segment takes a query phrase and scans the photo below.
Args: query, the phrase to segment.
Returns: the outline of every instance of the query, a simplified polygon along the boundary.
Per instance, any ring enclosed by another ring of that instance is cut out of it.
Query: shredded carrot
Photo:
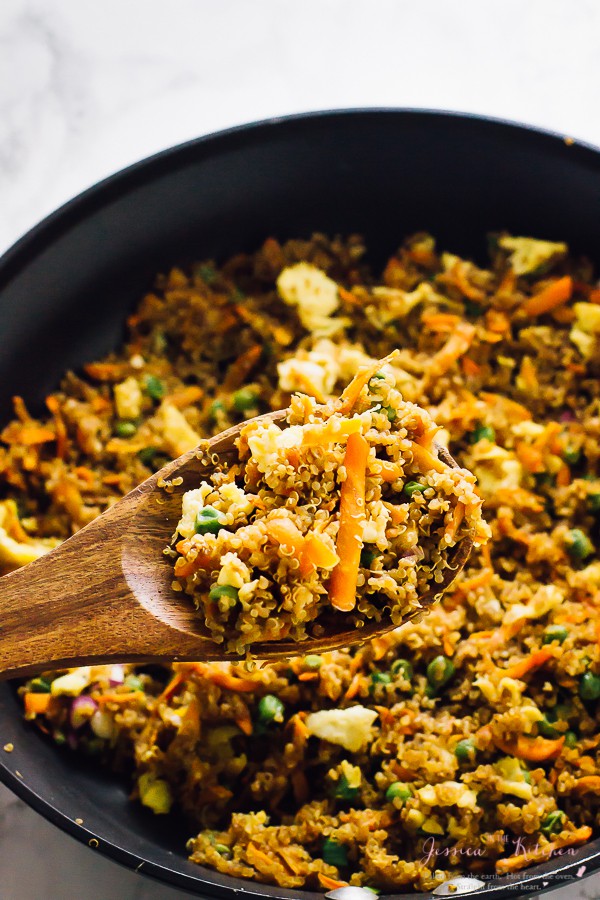
[[[434,251],[425,245],[415,245],[408,250],[408,255],[412,261],[421,266],[428,269],[433,269],[437,267],[438,261]]]
[[[444,374],[451,368],[453,364],[465,354],[472,344],[476,330],[474,325],[465,321],[461,321],[456,327],[453,333],[448,339],[442,348],[432,357],[429,367],[428,376],[430,379],[439,377]]]
[[[338,284],[338,293],[340,298],[345,302],[353,306],[360,302],[356,295],[342,286]]]
[[[303,672],[298,675],[298,680],[302,682],[307,682],[314,681],[318,680],[320,676],[318,672]]]
[[[445,535],[453,540],[455,539],[461,524],[464,518],[466,508],[464,502],[458,501],[453,511],[451,519],[449,523],[445,528]]]
[[[112,703],[123,704],[133,700],[143,700],[144,696],[143,692],[139,691],[131,691],[127,692],[110,692],[98,695],[97,699],[98,705],[103,705],[107,703]]]
[[[84,369],[87,375],[97,381],[106,382],[118,381],[126,376],[128,367],[121,363],[99,362],[85,364]]]
[[[361,680],[362,677],[360,673],[356,673],[353,677],[344,695],[344,699],[347,700],[353,699],[358,693],[360,688]]]
[[[95,479],[95,475],[92,470],[85,466],[77,466],[74,470],[75,474],[83,481],[88,485],[94,484]]]
[[[336,554],[320,535],[315,532],[309,532],[304,539],[303,546],[300,555],[300,567],[299,572],[302,578],[307,577],[317,568],[322,568],[331,569],[339,562],[339,558]]]
[[[246,852],[248,860],[251,864],[256,866],[258,862],[267,867],[266,871],[271,872],[273,867],[273,858],[263,851],[253,843],[249,843],[246,848]]]
[[[349,611],[354,608],[356,600],[356,590],[362,546],[362,531],[365,513],[366,468],[369,452],[369,444],[362,434],[356,433],[349,436],[344,459],[346,477],[341,487],[339,525],[336,546],[339,562],[333,570],[329,584],[329,598],[333,608],[342,611]]]
[[[463,261],[458,261],[451,270],[451,274],[457,287],[464,296],[471,300],[475,301],[482,300],[485,294],[479,289],[470,283],[467,278],[466,266]]]
[[[516,664],[506,669],[505,674],[509,677],[518,679],[531,672],[533,672],[540,668],[549,661],[554,658],[554,654],[552,650],[548,649],[540,649],[532,653],[527,657]]]
[[[424,312],[421,318],[422,323],[430,330],[442,333],[445,332],[452,332],[457,325],[461,322],[461,317],[455,314],[447,313],[431,313]]]
[[[467,355],[461,359],[461,364],[464,374],[469,377],[474,377],[481,373],[482,367],[469,357]]]
[[[223,385],[224,392],[231,392],[237,389],[246,381],[248,376],[252,370],[257,364],[261,357],[263,348],[260,344],[253,344],[238,357],[228,368]]]
[[[383,482],[391,483],[404,475],[402,466],[397,463],[394,463],[390,461],[381,460],[377,460],[377,465],[379,470],[376,475],[381,478]]]
[[[53,416],[56,439],[56,454],[59,459],[65,459],[68,447],[68,440],[67,429],[63,418],[58,400],[53,394],[46,398],[46,406]]]
[[[530,356],[524,356],[520,369],[519,376],[526,390],[532,393],[537,393],[539,389],[539,385],[536,368]]]
[[[382,367],[388,363],[398,355],[399,350],[394,350],[392,353],[380,360],[360,368],[357,373],[341,394],[340,400],[334,403],[333,410],[346,415],[351,412],[361,392],[370,380]]]
[[[571,470],[567,463],[563,463],[558,471],[556,475],[556,482],[557,486],[562,487],[568,487],[571,483]]]
[[[33,446],[49,442],[54,441],[56,437],[54,431],[34,423],[20,424],[14,420],[1,432],[0,439],[6,443],[11,444],[17,443],[26,446]]]
[[[209,665],[204,663],[193,663],[191,667],[194,672],[222,688],[240,693],[246,693],[255,691],[259,685],[258,682],[248,679],[238,677],[220,669],[216,669]]]
[[[527,299],[523,305],[523,309],[526,314],[530,316],[537,316],[548,312],[565,303],[571,298],[573,291],[573,279],[569,276],[565,276],[554,281],[548,285],[538,293]]]
[[[25,717],[33,717],[38,714],[42,714],[46,713],[52,698],[51,693],[43,693],[27,692],[24,696]]]
[[[431,470],[442,474],[448,470],[448,466],[441,460],[427,449],[415,442],[413,442],[411,450],[414,463],[418,469],[423,474]]]
[[[389,634],[375,637],[370,642],[370,646],[373,652],[373,658],[377,661],[381,660],[386,655],[392,644],[392,639]]]
[[[510,331],[510,321],[504,312],[494,309],[489,309],[485,315],[485,321],[487,329],[493,333],[504,334]]]
[[[596,775],[587,775],[578,779],[575,784],[573,790],[578,794],[593,793],[600,796],[600,776]]]
[[[576,317],[575,310],[570,306],[561,306],[551,311],[550,315],[552,319],[560,324],[568,324],[574,321]]]
[[[33,420],[22,397],[17,395],[12,398],[14,411],[16,416],[21,423],[28,424],[33,422]]]
[[[183,672],[176,672],[163,691],[158,697],[156,702],[168,702],[179,690],[183,686],[185,679]]]
[[[237,726],[244,734],[248,736],[252,735],[253,731],[253,725],[251,717],[249,712],[246,707],[243,715],[238,716],[234,721]]]
[[[476,590],[482,587],[488,586],[491,582],[493,575],[493,570],[490,568],[483,568],[478,574],[467,579],[463,579],[458,585],[456,589],[465,594],[473,590]]]
[[[554,739],[548,739],[541,737],[530,738],[520,734],[516,739],[505,741],[495,736],[494,742],[501,751],[520,759],[535,762],[541,762],[554,759],[560,755],[565,739],[564,735]]]
[[[554,853],[564,847],[586,842],[591,837],[593,832],[591,826],[582,826],[574,831],[559,835],[554,841],[543,846],[535,845],[530,851],[510,857],[497,860],[496,865],[496,871],[500,874],[507,874],[540,862],[551,859]]]
[[[543,500],[536,494],[526,489],[518,487],[514,488],[499,488],[495,493],[494,499],[495,503],[504,504],[520,510],[528,510],[532,512],[540,512],[544,510],[545,506]]]
[[[533,474],[542,473],[545,469],[544,459],[542,453],[535,447],[528,444],[523,441],[517,441],[515,447],[516,454],[519,460],[527,471]]]
[[[190,385],[170,395],[168,399],[171,404],[179,409],[183,409],[201,400],[204,394],[203,390],[198,385]]]
[[[304,720],[306,714],[298,713],[292,716],[294,737],[298,744],[303,744],[307,741],[310,734]]]
[[[318,876],[320,884],[329,891],[348,886],[348,882],[335,879],[330,877],[326,875],[319,871]]]

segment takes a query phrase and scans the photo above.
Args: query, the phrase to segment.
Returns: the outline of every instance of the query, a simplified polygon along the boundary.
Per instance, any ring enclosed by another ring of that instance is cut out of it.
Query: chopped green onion
[[[539,734],[550,739],[554,739],[560,736],[561,732],[554,727],[548,714],[541,720],[537,722]]]
[[[383,411],[385,411],[389,421],[392,422],[396,419],[397,414],[396,410],[392,407],[388,406],[383,408]]]
[[[570,530],[567,534],[565,540],[565,545],[567,552],[572,559],[581,561],[585,559],[594,552],[594,547],[588,536],[580,529],[576,528]]]
[[[322,857],[325,862],[338,868],[347,866],[348,862],[347,851],[345,846],[332,839],[328,838],[323,842],[322,853]]]
[[[206,506],[197,513],[194,526],[195,532],[199,534],[217,534],[222,527],[222,514],[211,506]]]
[[[427,678],[431,687],[437,689],[443,686],[452,678],[455,673],[455,666],[449,658],[443,655],[439,655],[431,661],[427,667]]]
[[[580,678],[579,693],[581,698],[588,701],[592,700],[596,700],[600,698],[600,677],[591,672],[587,672]]]
[[[159,378],[153,375],[147,375],[144,386],[146,392],[153,400],[158,401],[162,400],[166,392],[166,388],[164,382]]]
[[[28,684],[28,690],[34,693],[50,693],[51,689],[51,684],[45,677],[41,676],[32,679]]]
[[[575,465],[580,462],[581,458],[581,449],[571,446],[567,446],[563,453],[563,458],[566,463],[570,465]]]
[[[578,743],[578,738],[576,733],[572,730],[568,730],[564,736],[565,738],[564,745],[569,748],[572,749],[576,747]]]
[[[471,738],[467,738],[458,742],[454,750],[456,758],[461,762],[473,762],[476,755],[476,748],[474,742]]]
[[[545,630],[542,640],[543,644],[549,644],[555,641],[561,644],[565,641],[569,633],[568,629],[561,625],[556,624],[552,625],[549,625]]]
[[[268,724],[272,722],[282,722],[285,709],[284,705],[279,698],[271,694],[267,694],[261,698],[258,704],[258,720],[264,724]]]
[[[371,674],[371,683],[369,688],[369,692],[372,693],[376,686],[382,684],[388,684],[392,681],[391,675],[387,672],[382,672],[376,671]]]
[[[343,800],[350,800],[355,799],[359,792],[359,787],[351,787],[346,776],[343,773],[335,786],[334,793],[335,798]]]
[[[232,585],[222,584],[215,584],[210,588],[209,595],[209,600],[213,601],[217,601],[223,598],[225,598],[232,602],[228,605],[233,606],[237,603],[239,596],[239,590]]]
[[[124,438],[128,438],[133,436],[137,431],[137,427],[135,423],[131,421],[120,421],[115,424],[114,428],[115,434],[119,437]]]
[[[560,833],[562,830],[565,819],[565,814],[559,809],[548,814],[542,822],[540,827],[542,832],[548,837]]]
[[[143,681],[140,677],[134,674],[130,674],[126,676],[124,681],[124,685],[132,691],[143,691],[145,690]]]
[[[388,802],[398,799],[405,802],[413,796],[412,788],[407,783],[399,782],[394,782],[387,788],[385,796]]]
[[[217,842],[214,846],[215,851],[219,853],[222,856],[229,856],[231,852],[230,848],[226,845]]]

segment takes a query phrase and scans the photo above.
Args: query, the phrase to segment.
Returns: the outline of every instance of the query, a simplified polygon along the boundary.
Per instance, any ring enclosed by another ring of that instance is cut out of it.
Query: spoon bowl
[[[45,556],[0,579],[0,677],[28,675],[51,668],[118,662],[231,661],[238,659],[212,640],[187,595],[173,590],[173,564],[164,551],[172,539],[181,515],[182,495],[209,477],[216,467],[226,467],[237,460],[236,440],[246,423],[240,423],[169,463],[80,531]],[[253,656],[266,660],[284,659],[302,652],[319,652],[351,646],[399,627],[390,621],[373,622],[360,629],[348,629],[332,615],[322,636],[302,642],[276,641],[253,644]],[[406,618],[420,616],[446,590],[464,567],[473,546],[468,536],[455,546],[443,580],[420,599],[422,607]],[[285,410],[257,417],[257,421],[285,422]],[[458,466],[444,446],[436,445],[438,455],[448,466]]]

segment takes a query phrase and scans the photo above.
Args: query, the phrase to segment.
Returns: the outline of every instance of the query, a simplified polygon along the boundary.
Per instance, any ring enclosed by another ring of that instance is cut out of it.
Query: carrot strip
[[[203,389],[196,385],[190,385],[177,392],[171,394],[168,398],[170,403],[179,409],[183,409],[199,401],[204,395]]]
[[[429,379],[439,377],[447,372],[457,360],[465,354],[472,344],[476,331],[475,326],[467,322],[461,321],[456,327],[455,331],[449,338],[444,345],[431,359],[428,374]]]
[[[483,300],[485,293],[470,283],[467,278],[465,262],[460,260],[451,270],[451,274],[454,280],[456,286],[464,296],[473,301]]]
[[[465,594],[469,592],[489,585],[491,582],[493,575],[493,570],[489,568],[483,568],[478,574],[467,579],[462,580],[457,586],[457,590]]]
[[[443,332],[452,332],[456,326],[460,323],[461,319],[459,315],[448,313],[423,313],[421,320],[424,325],[432,331]]]
[[[131,700],[138,700],[143,699],[144,695],[141,691],[132,691],[120,693],[114,692],[100,694],[97,698],[98,705],[103,705],[107,703],[115,703],[120,704],[129,702]]]
[[[190,666],[192,671],[210,681],[216,685],[225,689],[241,693],[253,692],[259,687],[259,683],[249,679],[240,678],[222,670],[213,668],[209,665],[202,663],[194,663]]]
[[[454,509],[450,523],[445,528],[445,535],[453,540],[455,539],[459,528],[464,518],[465,512],[465,504],[460,501],[458,501]]]
[[[562,487],[568,487],[571,483],[571,471],[569,466],[564,462],[556,474],[556,482],[557,486]]]
[[[413,442],[411,449],[413,460],[420,472],[424,474],[430,470],[440,473],[444,473],[448,470],[448,466],[441,460],[420,444]]]
[[[302,578],[308,577],[316,568],[322,568],[331,569],[339,562],[339,558],[336,554],[323,539],[320,535],[315,532],[309,532],[304,539],[303,547],[301,551],[299,572]]]
[[[303,672],[298,675],[298,680],[302,682],[307,682],[314,681],[318,680],[320,676],[318,672]]]
[[[600,776],[596,775],[587,775],[589,776],[584,776],[578,779],[575,784],[573,790],[579,795],[592,792],[597,795],[600,794]]]
[[[245,713],[234,720],[239,729],[246,735],[249,736],[253,733],[253,726],[249,711],[246,709]]]
[[[319,871],[318,876],[320,884],[329,891],[348,886],[348,882],[335,879],[328,876],[320,872]]]
[[[394,463],[390,461],[377,460],[377,463],[380,468],[380,472],[374,473],[374,477],[380,477],[384,482],[391,483],[404,475],[403,468],[398,463]]]
[[[167,685],[161,694],[157,697],[157,702],[168,702],[177,691],[182,687],[185,680],[184,676],[182,672],[177,672]]]
[[[369,381],[384,365],[388,363],[398,355],[399,350],[395,350],[384,358],[371,364],[361,367],[357,373],[341,394],[339,402],[335,403],[332,410],[344,414],[348,414],[353,408],[362,390]]]
[[[11,422],[2,432],[0,436],[1,440],[8,444],[13,444],[17,443],[27,446],[34,446],[56,440],[56,434],[46,427],[33,424],[20,424],[16,422]]]
[[[463,370],[464,374],[468,376],[473,377],[481,373],[481,366],[474,361],[469,357],[462,357],[461,363]]]
[[[360,433],[349,435],[344,461],[346,472],[346,478],[342,485],[340,495],[340,516],[336,547],[336,551],[340,561],[333,570],[329,584],[329,598],[332,606],[339,611],[349,611],[353,609],[356,601],[356,589],[362,546],[362,530],[365,514],[366,469],[369,452],[368,442]]]
[[[259,344],[253,344],[236,359],[228,368],[223,385],[223,391],[228,392],[233,391],[240,387],[246,380],[249,374],[258,362],[261,356],[263,347]]]
[[[544,665],[550,660],[554,658],[554,653],[548,649],[541,649],[535,651],[523,660],[505,670],[505,674],[509,677],[517,679],[531,672],[535,671]]]
[[[523,305],[523,309],[526,314],[532,316],[537,316],[548,312],[565,303],[571,298],[573,291],[573,279],[569,276],[565,276],[554,281],[538,293],[529,298]]]
[[[548,739],[541,737],[530,738],[520,734],[517,739],[506,741],[495,737],[494,742],[501,751],[519,759],[535,762],[541,762],[554,759],[560,755],[565,739],[564,735],[554,739]]]
[[[27,692],[24,696],[25,717],[33,717],[38,714],[43,714],[47,712],[52,696],[50,693],[43,693]]]
[[[505,874],[519,870],[535,863],[550,859],[554,852],[564,847],[586,842],[592,835],[592,828],[588,826],[582,826],[574,831],[557,837],[554,841],[542,847],[537,845],[528,852],[503,859],[499,859],[496,863],[496,871],[500,874]]]
[[[347,700],[353,699],[358,693],[359,691],[361,681],[361,677],[360,673],[356,673],[353,677],[344,695],[344,699]]]

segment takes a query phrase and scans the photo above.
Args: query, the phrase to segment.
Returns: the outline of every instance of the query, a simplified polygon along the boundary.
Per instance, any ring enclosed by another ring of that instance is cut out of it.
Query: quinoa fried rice
[[[328,889],[346,882],[390,890],[408,886],[427,891],[455,873],[511,873],[589,840],[600,824],[599,528],[600,294],[587,263],[568,258],[567,246],[506,235],[493,237],[489,269],[437,250],[431,236],[410,237],[376,278],[365,265],[361,240],[267,241],[254,256],[239,255],[218,270],[210,263],[161,276],[129,321],[130,340],[121,352],[65,378],[61,390],[47,399],[48,416],[36,420],[17,399],[14,419],[1,434],[0,562],[3,572],[22,565],[85,524],[166,460],[245,417],[287,406],[291,393],[298,390],[322,402],[340,390],[361,364],[401,349],[391,365],[402,397],[430,411],[459,462],[476,474],[492,533],[491,543],[475,553],[452,589],[428,615],[358,649],[303,656],[250,671],[227,664],[175,664],[171,671],[139,666],[82,669],[31,679],[22,689],[26,717],[101,764],[131,772],[134,798],[161,815],[172,809],[189,821],[191,859],[232,875],[286,886]]]
[[[305,394],[294,394],[282,423],[260,418],[243,426],[236,441],[236,455],[228,465],[217,465],[210,478],[183,495],[181,518],[167,556],[175,556],[173,589],[190,595],[213,640],[241,656],[260,641],[303,640],[346,636],[369,625],[372,633],[387,631],[426,609],[455,578],[474,541],[478,546],[490,536],[472,474],[439,458],[435,437],[439,429],[424,409],[404,400],[393,385],[392,355],[361,368],[339,398],[322,404]]]

